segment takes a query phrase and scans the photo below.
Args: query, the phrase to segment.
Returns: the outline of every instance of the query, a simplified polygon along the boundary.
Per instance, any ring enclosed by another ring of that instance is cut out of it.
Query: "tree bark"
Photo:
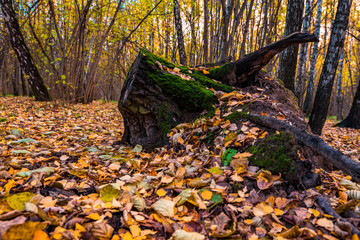
[[[9,36],[9,39],[19,61],[21,68],[25,73],[28,77],[29,84],[35,97],[39,101],[47,101],[51,100],[51,98],[47,88],[35,64],[28,48],[25,42],[22,34],[20,28],[15,12],[13,8],[11,0],[0,0],[1,7],[4,17]]]
[[[297,63],[297,59],[299,47],[300,46],[296,45],[289,48],[280,55],[279,65],[278,72],[278,76],[284,83],[286,87],[295,93],[295,85],[294,85]],[[300,31],[301,29],[302,15],[303,17],[304,1],[302,0],[288,0],[287,9],[286,22],[285,31],[284,35],[285,37],[294,32]]]
[[[332,29],[329,43],[325,60],[319,82],[311,115],[310,116],[309,124],[313,133],[320,135],[323,127],[326,120],[328,109],[330,102],[331,93],[334,81],[336,70],[338,66],[341,51],[343,48],[346,32],[348,24],[350,11],[352,0],[340,0],[338,3],[338,7],[334,23]]]
[[[352,106],[348,115],[344,120],[337,125],[337,126],[342,127],[347,127],[356,129],[360,129],[360,86],[360,81],[359,81],[356,93],[353,101]]]
[[[318,57],[318,42],[315,42],[313,48],[312,54],[310,62],[310,70],[308,79],[308,83],[306,93],[305,99],[304,101],[303,112],[307,113],[307,114],[311,112],[312,108],[312,106],[314,87],[315,74],[317,55]],[[319,39],[321,22],[322,6],[322,0],[318,0],[317,7],[317,13],[315,25],[315,31],[314,33]]]
[[[183,66],[187,65],[187,59],[185,49],[184,38],[182,29],[182,25],[180,13],[180,6],[178,0],[174,0],[174,15],[176,32],[177,32],[178,45],[180,60],[180,64],[185,65]]]

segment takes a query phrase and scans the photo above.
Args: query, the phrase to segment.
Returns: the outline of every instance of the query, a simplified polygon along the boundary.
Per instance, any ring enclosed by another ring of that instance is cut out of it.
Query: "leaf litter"
[[[321,184],[307,189],[295,188],[283,180],[282,176],[252,165],[249,161],[252,153],[240,151],[245,146],[249,146],[268,135],[268,131],[246,121],[239,126],[225,119],[231,112],[240,111],[237,107],[255,99],[250,95],[234,92],[229,94],[217,93],[220,103],[216,108],[214,116],[201,118],[192,123],[181,123],[169,133],[169,146],[156,149],[150,153],[144,152],[140,145],[133,147],[121,145],[119,141],[123,130],[123,123],[115,103],[104,103],[96,101],[88,105],[53,102],[46,103],[36,102],[29,98],[19,97],[0,98],[0,117],[7,120],[0,123],[0,235],[2,239],[80,239],[216,239],[220,238],[235,239],[358,239],[350,225],[359,227],[360,187],[341,171],[326,171],[320,168],[314,169],[321,179]],[[326,130],[324,139],[344,151],[349,151],[346,146],[349,141],[357,147],[358,143],[343,137],[338,141],[340,134]],[[317,196],[326,196],[331,206],[343,219],[337,219],[322,208],[317,200]],[[277,119],[286,120],[285,114],[277,114]]]

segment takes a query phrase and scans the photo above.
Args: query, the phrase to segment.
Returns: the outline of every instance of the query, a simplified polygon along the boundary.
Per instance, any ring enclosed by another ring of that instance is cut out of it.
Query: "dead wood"
[[[317,38],[314,34],[308,33],[296,32],[278,41],[264,47],[241,58],[236,61],[229,63],[217,68],[210,70],[210,77],[217,80],[229,85],[234,86],[241,86],[248,85],[253,81],[255,76],[264,66],[268,64],[273,57],[288,47],[292,45],[303,43],[312,42],[318,42]]]

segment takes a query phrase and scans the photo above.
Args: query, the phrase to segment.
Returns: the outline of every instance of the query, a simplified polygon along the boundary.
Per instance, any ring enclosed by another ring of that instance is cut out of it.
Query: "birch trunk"
[[[180,13],[180,6],[178,0],[174,0],[174,12],[175,26],[177,34],[178,45],[180,60],[180,64],[185,65],[187,65],[187,59],[185,49],[184,38],[182,29],[182,25]]]
[[[335,75],[338,65],[341,51],[343,49],[347,26],[348,26],[350,10],[352,2],[352,0],[339,0],[338,5],[337,11],[333,25],[327,52],[321,75],[319,80],[319,84],[317,90],[315,98],[314,105],[312,112],[310,116],[309,124],[311,129],[313,133],[320,135],[326,119],[331,96],[331,93],[334,81]]]
[[[305,81],[306,80],[305,67],[307,58],[307,54],[308,44],[304,43],[305,44],[301,44],[300,48],[299,61],[298,68],[296,85],[295,94],[299,101],[299,104],[301,108],[303,105],[303,97]],[[312,11],[311,7],[312,3],[312,0],[306,0],[306,4],[305,17],[303,23],[303,30],[301,30],[305,32],[309,31],[311,21]]]
[[[313,46],[313,51],[310,62],[310,70],[308,79],[308,83],[304,102],[303,111],[304,112],[308,114],[311,112],[312,108],[313,97],[314,89],[315,72],[316,66],[316,62],[318,55],[318,47],[319,43],[315,42]],[[320,34],[321,19],[322,7],[322,0],[318,0],[317,5],[317,13],[315,25],[315,31],[314,33],[318,38]]]

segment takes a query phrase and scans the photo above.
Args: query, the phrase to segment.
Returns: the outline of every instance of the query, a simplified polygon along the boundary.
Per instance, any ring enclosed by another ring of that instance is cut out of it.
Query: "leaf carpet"
[[[115,103],[94,102],[88,105],[74,105],[57,102],[44,103],[36,102],[29,98],[17,97],[0,98],[0,237],[4,239],[209,239],[359,239],[352,233],[350,223],[358,229],[360,189],[349,177],[338,171],[328,172],[321,169],[315,169],[321,178],[321,185],[307,190],[295,189],[282,180],[281,176],[249,164],[250,153],[231,150],[240,145],[250,145],[267,135],[266,131],[246,121],[240,128],[222,117],[220,109],[216,109],[215,116],[202,118],[192,123],[179,124],[169,135],[170,144],[151,153],[143,152],[141,146],[131,147],[120,145],[121,134],[123,130],[122,120]],[[340,214],[351,212],[351,216],[341,215],[348,221],[344,222],[323,211],[316,200],[319,195],[328,197],[332,207]],[[223,107],[238,104],[248,96],[233,94],[221,103]]]

